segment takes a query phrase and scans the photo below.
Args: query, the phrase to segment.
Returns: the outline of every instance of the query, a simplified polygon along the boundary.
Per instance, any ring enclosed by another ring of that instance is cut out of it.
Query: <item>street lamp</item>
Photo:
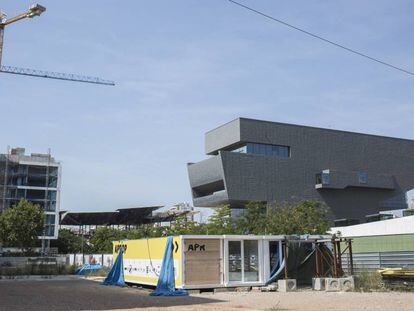
[[[35,5],[31,5],[28,11],[18,15],[9,19],[6,18],[7,15],[0,11],[0,67],[1,65],[2,54],[3,48],[3,39],[5,26],[20,20],[27,18],[32,18],[36,16],[40,16],[42,13],[46,11],[46,8],[38,4],[33,4]]]
[[[44,12],[46,11],[46,8],[38,4],[33,4],[29,9],[29,13],[28,17],[31,18],[35,16],[39,16]]]

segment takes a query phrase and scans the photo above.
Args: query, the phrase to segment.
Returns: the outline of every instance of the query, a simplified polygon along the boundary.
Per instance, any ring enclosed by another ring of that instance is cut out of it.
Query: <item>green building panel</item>
[[[405,235],[397,235],[381,236],[359,237],[353,238],[352,249],[354,253],[371,252],[377,252],[400,251],[414,251],[414,234],[409,234]],[[341,246],[345,248],[345,245]]]

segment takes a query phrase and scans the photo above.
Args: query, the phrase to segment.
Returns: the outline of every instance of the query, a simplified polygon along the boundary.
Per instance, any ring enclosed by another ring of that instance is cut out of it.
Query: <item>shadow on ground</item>
[[[26,311],[37,310],[101,310],[120,309],[143,308],[156,307],[187,306],[198,304],[205,304],[221,302],[220,300],[208,298],[187,296],[185,297],[151,297],[148,292],[139,290],[132,288],[122,288],[111,286],[104,286],[96,282],[85,280],[78,279],[62,281],[51,280],[45,281],[6,281],[0,282],[0,310],[22,310]]]

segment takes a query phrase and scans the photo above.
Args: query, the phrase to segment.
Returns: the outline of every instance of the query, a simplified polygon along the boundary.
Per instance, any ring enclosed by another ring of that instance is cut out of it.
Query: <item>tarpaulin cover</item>
[[[83,275],[91,273],[93,271],[99,270],[102,269],[102,265],[100,264],[85,264],[83,265],[75,271],[75,274],[78,275]]]
[[[316,253],[315,249],[312,243],[306,242],[300,242],[290,241],[287,243],[288,255],[287,263],[288,269],[288,274],[289,278],[297,279],[297,285],[312,285],[312,279],[316,270],[315,266],[316,258],[315,260]],[[332,258],[332,252],[326,245],[322,244],[320,246],[320,250],[322,258],[327,258],[321,261],[320,274],[329,277],[332,275],[328,264],[326,260]]]
[[[281,242],[278,242],[278,246],[275,248],[275,252],[273,255],[275,258],[275,262],[272,269],[271,270],[269,279],[266,283],[266,285],[267,285],[277,280],[281,274],[284,268],[285,264],[285,259],[283,258]]]
[[[165,251],[163,258],[161,269],[158,279],[157,288],[149,295],[154,296],[183,296],[188,295],[187,291],[178,289],[175,289],[174,261],[173,258],[173,237],[169,236],[167,240]]]
[[[120,247],[118,253],[117,257],[112,267],[107,276],[102,283],[104,285],[109,285],[124,286],[125,284],[124,280],[123,263],[123,254],[122,247]]]

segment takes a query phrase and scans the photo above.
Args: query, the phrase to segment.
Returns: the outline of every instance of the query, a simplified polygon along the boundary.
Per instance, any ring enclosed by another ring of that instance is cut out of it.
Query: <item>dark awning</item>
[[[150,206],[148,207],[122,208],[112,212],[62,212],[60,216],[60,224],[63,225],[75,226],[86,225],[137,225],[155,222],[152,216],[153,211],[164,206]]]

